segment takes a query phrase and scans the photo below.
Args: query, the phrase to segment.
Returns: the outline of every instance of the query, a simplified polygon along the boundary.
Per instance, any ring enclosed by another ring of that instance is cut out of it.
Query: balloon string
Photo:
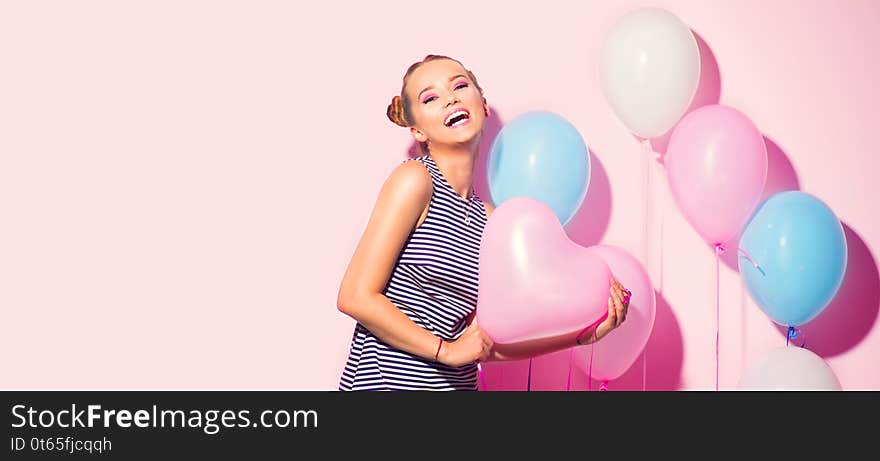
[[[715,390],[719,391],[719,342],[720,320],[720,257],[724,250],[723,246],[721,244],[717,244],[715,248],[716,258],[716,318],[715,341]]]
[[[763,270],[747,252],[743,249],[739,247],[736,247],[737,251],[743,256],[749,260],[753,265],[762,275],[766,275]]]
[[[665,216],[667,204],[667,199],[665,194],[660,194],[659,201],[660,205],[657,207],[659,211],[659,236],[658,240],[659,250],[659,261],[658,270],[659,274],[658,287],[658,291],[662,294],[664,281],[663,276],[664,246],[664,232]],[[664,171],[663,163],[660,163],[661,173]]]
[[[569,360],[568,373],[566,391],[570,391],[571,387],[572,367],[574,348],[570,348]]]
[[[798,347],[804,348],[806,343],[805,336],[802,331],[802,330],[793,326],[789,326],[786,336],[786,347],[790,346],[789,345],[789,341],[798,338],[799,336],[803,337],[803,343]]]
[[[590,355],[588,371],[588,389],[592,392],[592,374],[593,358],[596,341],[596,328],[593,331],[593,340],[590,345]]]
[[[644,241],[643,246],[645,264],[650,272],[651,266],[650,262],[651,256],[650,227],[650,215],[652,206],[651,173],[651,166],[649,156],[652,151],[649,139],[643,139],[641,143],[642,149],[642,158],[644,178],[644,205],[643,228],[643,237]]]
[[[531,391],[531,380],[532,364],[532,360],[530,357],[529,362],[528,368],[527,387],[527,391]]]
[[[667,200],[665,195],[661,194],[659,198],[660,205],[657,207],[659,211],[659,234],[658,243],[659,247],[658,282],[658,292],[662,295],[663,289],[663,277],[664,235],[665,209],[667,205]],[[647,366],[647,343],[643,352],[643,375],[642,390],[646,392]],[[665,167],[660,152],[655,152],[651,149],[657,162],[660,167],[661,174],[665,172]]]
[[[647,359],[647,346],[643,352],[643,369],[642,390],[646,392],[646,381]]]
[[[486,388],[484,376],[481,364],[477,363],[478,372],[480,381],[480,389],[482,390],[486,390]]]

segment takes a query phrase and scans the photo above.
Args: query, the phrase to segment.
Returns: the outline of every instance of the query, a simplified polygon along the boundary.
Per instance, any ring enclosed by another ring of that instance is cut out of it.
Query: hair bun
[[[402,127],[406,127],[407,125],[405,121],[403,113],[403,109],[400,96],[394,96],[392,100],[387,109],[386,114],[391,121],[397,125]]]

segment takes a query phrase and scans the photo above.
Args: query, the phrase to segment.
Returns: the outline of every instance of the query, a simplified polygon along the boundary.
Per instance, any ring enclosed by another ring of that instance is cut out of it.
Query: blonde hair
[[[412,64],[408,69],[403,78],[403,83],[400,94],[394,96],[386,111],[387,118],[400,127],[411,127],[414,123],[411,107],[411,101],[406,91],[409,76],[419,67],[423,64],[430,61],[441,59],[446,59],[454,61],[463,66],[458,60],[447,56],[429,54],[422,60]],[[483,92],[474,74],[469,70],[465,68],[467,75],[482,96]]]

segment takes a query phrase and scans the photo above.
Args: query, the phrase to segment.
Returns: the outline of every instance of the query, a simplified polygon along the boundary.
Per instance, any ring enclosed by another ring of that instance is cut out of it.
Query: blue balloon
[[[492,144],[487,165],[488,184],[493,201],[496,206],[513,197],[523,196],[538,200],[550,207],[563,225],[571,219],[580,207],[586,195],[590,177],[590,161],[588,148],[578,130],[564,118],[553,113],[542,111],[531,111],[517,117],[504,126]]]
[[[847,260],[847,245],[843,228],[838,218],[828,206],[812,195],[797,191],[789,191],[773,195],[760,207],[745,228],[739,244],[755,261],[760,269],[743,257],[739,257],[739,270],[753,299],[772,320],[784,326],[797,326],[809,322],[822,312],[836,294],[844,278]]]

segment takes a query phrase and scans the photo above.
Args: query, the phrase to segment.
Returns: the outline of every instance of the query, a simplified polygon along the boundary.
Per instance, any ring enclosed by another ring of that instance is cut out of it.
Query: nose
[[[460,102],[456,95],[452,94],[450,94],[450,95],[447,100],[448,100],[447,104],[445,105],[448,107],[458,102]]]

